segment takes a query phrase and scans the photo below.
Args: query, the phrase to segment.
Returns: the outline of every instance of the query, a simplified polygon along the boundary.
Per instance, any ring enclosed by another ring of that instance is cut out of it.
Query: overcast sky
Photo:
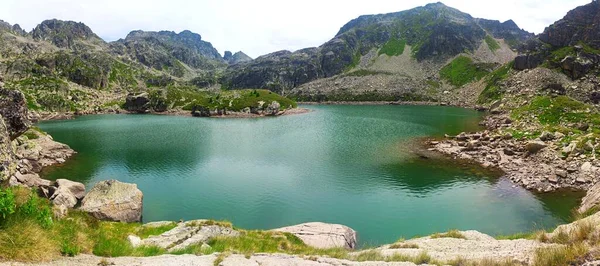
[[[271,0],[118,0],[1,0],[0,18],[12,24],[19,24],[28,32],[43,20],[53,18],[83,22],[92,28],[94,32],[107,41],[113,41],[126,36],[130,31],[139,29],[148,31],[169,30],[178,32],[187,29],[202,35],[203,40],[211,42],[222,55],[227,49],[234,52],[242,50],[253,58],[268,53],[280,50],[295,50],[307,47],[318,46],[332,38],[343,25],[352,19],[364,14],[374,14],[395,12],[421,6],[434,1],[418,0],[312,0],[293,1]],[[445,0],[445,4],[477,17],[503,21],[512,19],[522,28],[531,32],[540,33],[548,25],[561,18],[571,9],[592,2],[589,0]]]

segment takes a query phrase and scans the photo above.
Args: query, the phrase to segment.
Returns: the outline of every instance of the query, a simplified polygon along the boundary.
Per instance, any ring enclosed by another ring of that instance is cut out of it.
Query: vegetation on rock
[[[448,81],[451,85],[456,86],[462,86],[471,82],[479,80],[491,72],[494,66],[489,64],[475,63],[471,58],[464,56],[459,56],[453,60],[447,65],[440,70],[440,77]]]

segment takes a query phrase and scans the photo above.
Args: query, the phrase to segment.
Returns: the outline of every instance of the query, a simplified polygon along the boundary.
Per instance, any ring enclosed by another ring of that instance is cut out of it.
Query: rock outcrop
[[[142,113],[146,113],[150,111],[150,100],[148,96],[148,93],[144,93],[136,95],[132,94],[127,95],[125,104],[124,105],[125,110],[130,111],[128,112]]]
[[[600,183],[598,183],[588,190],[586,195],[582,200],[581,206],[579,207],[578,212],[580,213],[584,213],[593,209],[596,208],[600,207]]]
[[[253,59],[244,53],[240,51],[233,54],[229,51],[225,51],[223,59],[228,63],[230,64],[234,64],[248,62],[252,61]]]
[[[546,28],[544,32],[538,37],[543,41],[557,47],[572,46],[576,45],[582,42],[586,43],[600,50],[600,3],[595,0],[589,4],[575,8],[574,10],[569,11],[565,17]]]
[[[172,251],[181,250],[193,244],[205,244],[210,240],[216,237],[236,237],[241,234],[230,226],[212,222],[208,220],[195,220],[193,221],[181,222],[174,228],[157,236],[151,236],[145,239],[138,241],[134,236],[130,236],[129,239],[133,246],[157,246]],[[152,222],[154,223],[145,224],[144,227],[153,227],[167,225],[171,222]]]
[[[319,248],[339,248],[354,249],[357,245],[357,236],[355,231],[347,226],[336,224],[330,224],[318,222],[311,222],[313,223],[308,223],[275,229],[273,231],[290,233],[298,237],[306,244],[312,247]]]
[[[11,140],[15,139],[26,131],[31,126],[31,122],[29,121],[27,105],[23,93],[13,90],[2,89],[0,85],[0,114],[5,122],[5,124],[10,135]]]
[[[123,183],[116,180],[106,180],[98,183],[87,193],[82,201],[81,210],[89,213],[95,217],[102,220],[129,222],[137,222],[141,221],[142,213],[142,204],[143,196],[142,192],[138,189],[136,184]]]
[[[85,185],[81,183],[68,180],[64,179],[59,179],[55,181],[56,188],[50,199],[54,205],[61,205],[67,208],[73,208],[77,205],[79,201],[83,199],[85,195]]]

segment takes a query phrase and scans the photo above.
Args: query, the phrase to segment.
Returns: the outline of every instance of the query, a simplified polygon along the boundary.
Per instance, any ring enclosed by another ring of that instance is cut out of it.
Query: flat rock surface
[[[509,259],[526,263],[531,262],[534,253],[536,249],[547,245],[533,240],[517,239],[519,240],[497,240],[490,236],[476,231],[465,231],[460,233],[467,239],[457,238],[436,238],[426,237],[408,240],[402,243],[417,245],[419,248],[391,248],[391,245],[383,246],[375,250],[380,250],[383,255],[387,256],[391,256],[395,254],[402,254],[412,256],[416,256],[425,251],[434,259],[444,261],[452,260],[460,257],[465,259],[476,260],[488,258],[500,259]]]
[[[206,220],[197,220],[180,223],[174,228],[158,236],[151,236],[142,240],[136,245],[157,246],[172,251],[185,248],[193,244],[204,243],[215,237],[222,236],[239,236],[239,232],[231,228],[217,225],[202,224],[208,221]],[[165,225],[165,222],[155,222],[144,226],[155,227]]]
[[[98,219],[105,220],[127,222],[141,222],[143,193],[138,189],[136,184],[123,183],[115,180],[108,180],[97,183],[86,195],[82,202],[81,210],[91,214]]]
[[[356,232],[352,229],[346,226],[337,224],[330,224],[318,222],[313,222],[311,223],[307,223],[286,227],[275,229],[272,231],[286,232],[290,233],[298,237],[307,245],[317,248],[340,248],[355,249],[357,241]]]
[[[327,258],[313,258],[296,256],[281,254],[258,254],[247,258],[243,255],[230,255],[225,257],[221,263],[213,264],[219,256],[215,254],[201,256],[191,255],[164,255],[153,257],[131,257],[103,258],[91,255],[81,255],[74,257],[67,257],[51,262],[36,264],[16,263],[12,262],[6,263],[0,263],[1,266],[16,265],[46,265],[50,266],[67,265],[73,266],[94,265],[98,265],[102,262],[109,263],[105,265],[126,266],[161,266],[165,265],[194,266],[212,266],[216,265],[225,266],[257,265],[266,266],[290,266],[294,265],[323,266],[388,266],[414,266],[415,264],[408,262],[358,262]]]

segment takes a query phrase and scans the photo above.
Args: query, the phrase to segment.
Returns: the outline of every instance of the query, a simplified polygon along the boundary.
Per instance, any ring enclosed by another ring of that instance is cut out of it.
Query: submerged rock
[[[274,231],[291,233],[301,239],[306,245],[317,248],[339,248],[354,249],[357,245],[357,238],[356,231],[349,227],[337,224],[330,224],[319,222],[314,222],[310,223],[306,223],[272,230]]]
[[[143,193],[138,189],[136,184],[123,183],[116,180],[108,180],[97,183],[84,198],[80,209],[91,214],[98,219],[105,220],[127,222],[137,222],[141,221],[142,211],[142,205]]]

